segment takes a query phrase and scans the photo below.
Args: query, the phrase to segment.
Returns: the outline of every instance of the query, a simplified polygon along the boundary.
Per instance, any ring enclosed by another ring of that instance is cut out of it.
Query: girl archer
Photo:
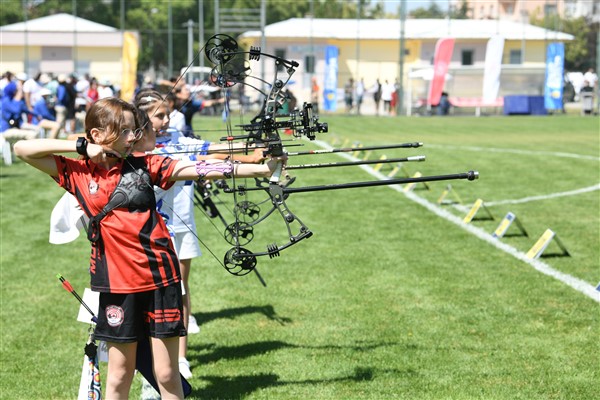
[[[14,153],[24,161],[50,176],[63,188],[74,195],[90,220],[88,236],[92,246],[90,268],[92,290],[100,292],[99,316],[95,333],[96,339],[107,341],[109,358],[105,397],[112,399],[127,399],[135,368],[137,344],[139,338],[150,336],[155,376],[163,399],[182,399],[183,393],[178,366],[179,337],[187,334],[183,323],[181,278],[179,263],[165,224],[157,212],[153,185],[167,190],[176,180],[195,180],[199,178],[268,177],[275,171],[278,160],[273,158],[265,164],[237,164],[227,161],[214,160],[194,161],[177,160],[153,154],[133,157],[134,145],[143,136],[135,107],[117,98],[112,97],[99,100],[91,106],[85,120],[86,136],[76,142],[52,139],[37,139],[17,142],[14,146]],[[82,156],[78,159],[69,158],[60,154],[76,152]]]

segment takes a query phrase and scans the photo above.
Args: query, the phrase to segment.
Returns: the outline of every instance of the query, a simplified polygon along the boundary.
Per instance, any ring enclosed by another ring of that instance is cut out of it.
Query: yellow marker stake
[[[382,168],[383,164],[384,163],[379,163],[375,165],[373,169],[374,171],[378,171]],[[382,155],[380,158],[380,160],[385,160],[387,159],[386,155]]]
[[[539,258],[556,234],[551,229],[547,229],[534,245],[528,252],[526,256],[531,259],[535,258]]]
[[[415,187],[417,183],[418,182],[411,182],[405,186],[403,190],[404,192],[408,192],[412,191]],[[421,177],[422,175],[421,173],[417,171],[413,176],[415,178]]]
[[[477,199],[473,205],[471,209],[468,214],[464,217],[463,222],[468,223],[470,223],[483,204],[483,200],[481,199]]]

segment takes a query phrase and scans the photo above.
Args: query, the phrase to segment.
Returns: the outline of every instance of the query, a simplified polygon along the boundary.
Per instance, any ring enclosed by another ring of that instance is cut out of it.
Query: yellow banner
[[[122,71],[122,81],[120,98],[128,102],[133,102],[136,85],[137,66],[139,50],[137,33],[133,32],[124,32],[123,35]]]

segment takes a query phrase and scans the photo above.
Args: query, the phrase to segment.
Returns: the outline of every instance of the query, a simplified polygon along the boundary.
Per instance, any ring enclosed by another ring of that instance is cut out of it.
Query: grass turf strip
[[[207,254],[194,261],[191,279],[193,310],[202,327],[201,334],[190,336],[189,358],[193,369],[194,398],[271,398],[542,399],[593,398],[597,379],[598,321],[595,302],[498,251],[401,196],[392,196],[386,187],[325,193],[294,194],[287,204],[316,233],[313,237],[283,252],[280,258],[259,260],[258,268],[269,286],[265,290],[252,275],[240,278],[229,275]],[[19,162],[1,170],[1,327],[0,392],[3,398],[73,398],[78,386],[86,326],[74,321],[78,305],[61,287],[53,275],[60,271],[81,293],[89,280],[86,269],[89,246],[83,237],[70,245],[54,246],[47,244],[49,214],[62,192],[48,177]],[[597,124],[586,118],[448,118],[414,119],[321,117],[340,137],[369,144],[417,140],[427,143],[514,148],[598,155]],[[481,180],[454,184],[466,203],[477,198],[501,200],[589,186],[598,182],[598,162],[515,157],[427,148],[428,160],[418,166],[427,174],[479,169]],[[510,209],[520,217],[533,237],[552,227],[566,244],[574,257],[544,260],[555,268],[593,284],[598,281],[598,194],[593,193],[521,204],[490,207],[498,218]],[[370,178],[358,168],[340,168],[324,171],[298,171],[296,185],[366,180]],[[271,218],[258,228],[250,249],[263,250],[264,243],[283,242],[281,222]],[[199,235],[218,255],[230,248],[198,214]],[[435,202],[444,183],[414,193]],[[526,252],[534,238],[508,238],[510,244]],[[479,221],[474,223],[492,232],[498,221]],[[219,123],[216,119],[199,119],[201,126]],[[403,151],[397,155],[420,154],[419,150]],[[139,393],[138,385],[133,385],[132,398]]]

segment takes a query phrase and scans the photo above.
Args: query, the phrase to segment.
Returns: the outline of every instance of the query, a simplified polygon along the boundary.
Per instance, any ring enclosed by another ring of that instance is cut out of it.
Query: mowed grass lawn
[[[196,216],[204,255],[193,263],[191,278],[193,313],[201,325],[201,334],[190,336],[188,357],[193,370],[194,399],[589,399],[597,397],[599,376],[598,302],[493,246],[388,187],[292,194],[287,200],[288,207],[314,232],[314,236],[282,252],[280,258],[258,258],[258,269],[268,285],[264,288],[253,274],[240,278],[227,273],[207,249],[221,259],[230,246],[220,235],[224,224],[214,219],[215,229],[199,211]],[[471,224],[492,233],[507,212],[515,213],[530,236],[517,235],[518,230],[500,241],[526,253],[548,227],[554,231],[572,255],[540,258],[549,267],[596,287],[599,281],[600,206],[598,193],[600,144],[598,118],[569,116],[537,117],[361,118],[323,115],[331,131],[318,137],[327,142],[370,145],[422,141],[423,148],[374,151],[369,158],[426,155],[427,162],[404,164],[410,174],[438,175],[478,170],[479,181],[433,182],[427,191],[421,184],[412,193],[434,204],[449,183],[464,204],[439,206],[460,218],[477,198],[483,200],[496,220],[475,220]],[[62,191],[51,179],[18,161],[0,171],[1,292],[0,399],[75,399],[88,326],[75,321],[79,304],[61,288],[54,275],[61,272],[81,294],[88,284],[87,261],[90,247],[83,235],[73,243],[57,246],[48,244],[49,216]],[[298,170],[293,187],[374,179],[358,167]],[[266,244],[287,242],[285,227],[277,214],[257,226],[254,240],[245,247],[253,251],[266,251]],[[223,134],[211,130],[224,127],[219,118],[199,117],[194,124],[205,139],[216,140]],[[343,161],[337,154],[289,158],[288,164]],[[221,193],[215,198],[226,219],[231,222],[231,196]],[[136,378],[131,398],[139,398],[139,382]],[[265,196],[254,192],[249,199],[259,203]],[[547,250],[550,255],[560,252],[553,242]],[[319,148],[302,140],[303,147],[289,150]],[[259,205],[265,213],[268,203]]]

